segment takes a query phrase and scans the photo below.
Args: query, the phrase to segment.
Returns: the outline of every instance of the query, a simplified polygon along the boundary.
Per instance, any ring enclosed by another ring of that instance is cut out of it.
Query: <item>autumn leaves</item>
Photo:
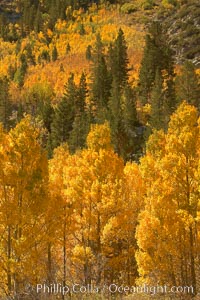
[[[30,119],[26,118],[6,135],[1,128],[0,137],[0,163],[1,167],[0,174],[0,234],[1,241],[0,246],[0,255],[1,259],[0,266],[0,282],[1,294],[12,295],[19,292],[25,285],[25,278],[35,278],[43,272],[40,266],[40,255],[39,248],[44,234],[43,229],[45,225],[44,220],[44,213],[47,208],[46,196],[48,180],[47,158],[37,141],[38,131],[30,125]],[[30,265],[34,265],[34,269],[30,269]]]
[[[136,257],[138,262],[140,276],[152,282],[167,282],[172,285],[181,285],[182,283],[193,286],[195,292],[196,291],[200,274],[198,268],[200,244],[199,227],[199,136],[199,123],[197,111],[193,106],[189,106],[184,101],[172,116],[169,125],[168,133],[156,132],[151,136],[148,143],[146,156],[141,161],[141,167],[142,176],[145,182],[146,189],[144,198],[145,208],[140,214],[136,237],[138,241],[139,250]]]
[[[39,130],[33,126],[28,116],[6,135],[1,127],[0,140],[0,161],[1,165],[0,176],[0,229],[1,245],[0,249],[1,261],[0,265],[1,293],[10,295],[22,293],[27,282],[33,285],[39,282],[61,282],[66,285],[72,282],[101,285],[102,282],[132,285],[136,283],[180,285],[191,285],[196,291],[200,274],[198,268],[199,250],[199,124],[197,110],[184,102],[172,116],[167,134],[162,131],[155,131],[149,140],[146,153],[139,165],[129,162],[124,167],[124,162],[113,150],[110,140],[110,130],[107,124],[93,125],[87,138],[87,148],[73,154],[69,153],[67,145],[62,145],[55,150],[53,158],[48,162],[45,154],[40,145]],[[34,264],[34,270],[29,267]]]
[[[87,141],[88,148],[67,157],[65,162],[59,163],[62,167],[62,172],[58,171],[64,177],[56,176],[54,173],[50,174],[51,184],[58,187],[63,186],[62,191],[58,190],[58,194],[62,193],[63,197],[59,198],[63,201],[62,207],[65,207],[65,213],[61,212],[60,218],[64,218],[61,224],[62,228],[61,249],[63,257],[67,256],[67,271],[65,275],[64,281],[69,280],[69,272],[73,272],[74,278],[78,278],[87,285],[94,281],[97,285],[110,278],[111,281],[120,274],[122,260],[127,269],[133,269],[134,273],[135,265],[131,266],[131,257],[128,255],[124,255],[125,251],[129,253],[133,252],[131,241],[135,238],[129,232],[125,233],[127,226],[134,227],[129,222],[128,215],[123,213],[128,212],[127,206],[129,201],[128,197],[124,202],[126,195],[124,188],[126,179],[123,171],[124,167],[123,160],[115,154],[110,143],[110,131],[108,125],[94,125],[91,130],[88,136]],[[61,147],[56,150],[56,154],[50,162],[50,167],[58,166],[59,162],[63,161],[63,148]],[[62,185],[57,185],[56,178],[62,180]],[[128,276],[127,271],[124,271],[124,278]],[[130,210],[129,214],[135,214],[134,210]]]

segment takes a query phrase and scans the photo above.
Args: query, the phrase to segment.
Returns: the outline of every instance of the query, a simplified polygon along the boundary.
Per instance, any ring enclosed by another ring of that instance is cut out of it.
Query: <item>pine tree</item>
[[[134,127],[138,125],[138,120],[136,106],[136,93],[134,89],[129,85],[126,85],[123,92],[123,100],[122,104],[123,112],[124,125],[127,131],[132,131]]]
[[[121,28],[120,27],[118,34],[118,35],[114,43],[113,47],[110,47],[110,58],[109,58],[112,77],[115,81],[120,90],[126,85],[128,78],[128,62],[127,47],[125,39],[124,34]]]
[[[27,62],[27,58],[26,58],[25,54],[22,53],[20,56],[21,67],[20,68],[23,75],[25,76],[28,66]]]
[[[9,82],[7,78],[6,77],[2,77],[1,79],[0,77],[0,121],[3,125],[6,130],[9,130],[12,122],[11,122],[10,118],[12,109],[12,107],[9,95]]]
[[[138,156],[141,151],[141,147],[142,141],[141,137],[137,137],[137,126],[139,126],[139,123],[137,115],[136,104],[136,95],[133,89],[127,84],[120,93],[119,87],[114,80],[112,84],[111,96],[109,102],[109,118],[111,130],[112,141],[114,145],[115,151],[121,156],[122,156],[125,161],[129,159],[134,159]]]
[[[34,21],[34,31],[38,33],[39,33],[40,29],[41,31],[42,23],[42,17],[40,7],[40,5],[38,5]]]
[[[164,102],[163,95],[163,80],[161,72],[158,68],[156,71],[155,83],[152,89],[151,102],[151,111],[150,120],[149,122],[152,128],[158,129],[158,130],[163,128],[164,126],[164,105],[163,100]]]
[[[43,51],[42,49],[42,53],[40,55],[39,54],[38,61],[42,62],[40,61],[44,62],[42,61],[50,62],[50,56],[49,51],[44,49]]]
[[[113,45],[110,45],[109,50],[109,56],[110,78],[112,79],[112,83],[111,96],[109,100],[109,118],[111,126],[111,131],[113,142],[115,146],[116,151],[126,160],[132,156],[136,149],[134,150],[133,140],[136,134],[136,130],[137,116],[135,100],[136,98],[133,91],[128,83],[128,61],[127,48],[125,39],[123,31],[119,29],[118,35]]]
[[[164,115],[165,113],[164,127],[162,127],[166,130],[167,129],[170,118],[170,117],[177,107],[177,103],[175,89],[174,75],[175,76],[173,69],[170,73],[170,69],[166,74],[166,78],[164,75],[164,81],[166,86],[164,90]]]
[[[13,80],[14,78],[15,73],[17,69],[16,65],[10,64],[8,67],[8,74],[10,79]]]
[[[49,4],[49,17],[50,15],[48,26],[52,31],[53,29],[57,19],[59,18],[60,2],[61,1],[55,0],[57,1],[53,1],[51,0]]]
[[[21,64],[19,68],[16,71],[15,76],[14,74],[14,79],[18,84],[21,88],[23,86],[24,82],[24,78],[26,74],[28,67],[26,55],[23,52],[20,56],[20,64]]]
[[[84,24],[81,23],[79,32],[81,36],[82,35],[85,35],[86,31],[85,32]]]
[[[91,45],[88,45],[86,51],[86,58],[87,60],[91,60],[92,59],[92,55],[91,51],[92,47]]]
[[[110,80],[107,68],[105,57],[103,51],[103,45],[102,43],[100,34],[99,33],[96,37],[96,42],[93,55],[92,81],[91,88],[92,95],[91,96],[93,104],[94,105],[96,110],[95,114],[95,118],[96,122],[100,123],[104,121],[106,118],[107,114],[108,102],[110,95]]]
[[[195,67],[192,62],[188,61],[186,61],[182,69],[182,73],[176,77],[176,86],[177,98],[178,102],[185,100],[190,104],[195,105],[199,110],[200,108],[200,101],[199,97],[200,93],[200,85],[198,81],[198,77],[195,71]]]
[[[155,82],[156,72],[157,68],[161,70],[161,71],[165,71],[168,76],[168,78],[173,79],[174,75],[173,70],[173,63],[172,52],[167,43],[161,24],[158,22],[153,22],[146,37],[146,42],[143,57],[141,64],[140,72],[139,77],[139,84],[138,88],[139,98],[142,104],[151,103],[151,93]]]
[[[22,40],[18,39],[15,46],[15,54],[18,55],[21,50],[21,41]]]
[[[66,54],[70,53],[71,48],[69,43],[67,43],[66,50]]]
[[[63,64],[61,62],[60,67],[60,72],[64,72],[65,70]]]
[[[70,133],[69,140],[68,144],[69,144],[70,151],[73,153],[77,150],[84,148],[86,141],[87,134],[89,130],[89,125],[87,116],[86,112],[84,112],[80,115],[76,115],[73,122],[72,129]]]
[[[136,160],[140,157],[142,152],[143,136],[138,134],[138,132],[137,128],[141,126],[138,118],[136,106],[136,91],[128,84],[124,87],[122,95],[122,122],[124,134],[125,138],[126,136],[126,141],[123,146],[124,151],[123,149],[124,154],[123,156],[124,160]]]
[[[145,47],[141,64],[139,76],[139,85],[138,89],[139,93],[139,98],[142,104],[145,104],[150,102],[152,86],[155,78],[155,60],[158,56],[157,50],[149,34],[146,37]]]
[[[67,141],[69,137],[71,131],[73,127],[73,123],[75,116],[75,103],[77,94],[77,90],[76,86],[74,82],[74,74],[71,73],[71,74],[66,85],[65,86],[65,92],[63,97],[60,102],[59,102],[55,111],[54,117],[51,128],[51,137],[53,149],[54,148],[58,146],[62,143]]]
[[[6,40],[8,36],[7,21],[5,16],[2,12],[0,15],[0,34],[1,38],[5,39]]]
[[[30,43],[28,43],[25,48],[27,61],[31,64],[34,65],[35,65],[35,58],[33,54],[32,47]]]
[[[89,122],[87,113],[86,108],[86,99],[88,94],[88,90],[86,80],[86,76],[84,72],[83,72],[80,79],[79,85],[77,88],[77,95],[75,101],[75,116],[74,121],[72,127],[73,127],[71,133],[70,131],[69,143],[69,147],[72,152],[75,152],[75,150],[79,149],[84,147],[86,143],[86,139],[89,129]]]
[[[22,34],[29,34],[32,29],[33,31],[35,21],[35,17],[37,13],[37,8],[39,4],[39,2],[38,1],[24,0],[23,3],[22,13],[21,26]]]
[[[53,62],[57,60],[58,56],[58,52],[56,46],[54,46],[52,52],[52,60]]]
[[[111,95],[109,102],[109,118],[111,129],[112,142],[113,142],[115,150],[118,154],[123,156],[124,154],[123,148],[125,144],[126,137],[125,137],[123,128],[122,111],[122,94],[119,90],[119,87],[117,81],[113,80],[112,84]]]

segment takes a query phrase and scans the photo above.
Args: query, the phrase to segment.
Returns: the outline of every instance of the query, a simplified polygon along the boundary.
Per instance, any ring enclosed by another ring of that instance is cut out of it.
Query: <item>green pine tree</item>
[[[34,31],[38,33],[42,28],[42,14],[40,8],[40,6],[38,5],[34,21]]]
[[[0,121],[3,125],[6,130],[9,130],[12,124],[12,122],[10,118],[12,111],[12,107],[9,95],[9,82],[7,78],[8,77],[3,77],[1,78],[0,79]]]
[[[87,60],[91,60],[92,58],[92,51],[91,53],[92,46],[90,45],[88,45],[86,51],[86,58]]]
[[[159,61],[160,55],[159,50],[155,45],[150,35],[147,35],[146,37],[145,50],[144,48],[143,58],[141,64],[139,76],[139,88],[138,86],[139,94],[139,98],[142,104],[145,104],[150,102],[151,97],[151,93],[152,87],[154,83],[156,72],[156,66],[159,66],[159,62],[157,64],[156,59]]]
[[[198,77],[195,71],[195,67],[192,62],[188,61],[186,61],[182,69],[182,73],[176,77],[176,84],[177,100],[180,104],[181,101],[185,100],[190,104],[195,105],[200,111],[200,85],[198,79]]]
[[[172,52],[167,42],[166,37],[163,31],[162,27],[160,23],[156,21],[157,22],[153,22],[146,37],[146,42],[140,69],[139,78],[139,83],[138,87],[139,99],[142,104],[151,103],[151,93],[155,82],[156,72],[158,68],[162,71],[166,70],[164,71],[169,75],[167,76],[172,78],[174,76],[173,69],[174,69],[173,62]]]
[[[57,60],[58,56],[58,52],[56,46],[54,46],[52,52],[52,60],[53,62]]]
[[[56,107],[53,121],[51,127],[51,139],[52,147],[54,148],[58,146],[62,143],[67,141],[69,139],[70,133],[73,127],[73,124],[75,116],[75,103],[77,94],[77,90],[76,86],[74,82],[74,74],[70,74],[70,76],[66,85],[65,86],[65,92],[63,97]]]
[[[51,98],[47,98],[49,99],[39,99],[36,111],[36,116],[40,116],[39,117],[42,121],[44,128],[46,128],[48,132],[51,132],[51,125],[54,118],[54,110],[51,104]]]
[[[24,53],[23,52],[20,56],[20,61],[21,65],[20,66],[16,71],[14,77],[14,81],[18,83],[17,84],[21,87],[23,86],[24,82],[24,78],[26,74],[28,68],[27,59]]]
[[[13,80],[14,78],[15,73],[17,69],[16,64],[10,64],[8,67],[8,74],[10,79]]]
[[[91,90],[92,94],[91,96],[93,104],[96,110],[95,115],[95,122],[99,123],[104,122],[107,117],[108,102],[110,95],[110,86],[111,88],[109,74],[107,68],[105,57],[103,51],[103,45],[102,43],[100,34],[99,33],[96,37],[96,42],[93,55],[92,79]]]
[[[82,72],[79,84],[77,91],[77,95],[75,105],[76,114],[81,114],[85,111],[86,105],[86,99],[88,95],[88,89],[86,80],[86,76],[84,72]]]
[[[80,26],[80,30],[79,31],[80,35],[85,35],[86,31],[85,32],[84,24],[81,23]]]
[[[35,65],[35,58],[33,54],[32,47],[30,43],[28,43],[25,48],[26,52],[26,55],[27,61],[30,63],[28,64]]]
[[[138,122],[137,118],[136,105],[136,97],[128,82],[129,75],[128,62],[127,47],[125,38],[122,29],[119,29],[118,35],[113,45],[111,44],[109,48],[109,53],[108,57],[110,70],[110,76],[112,83],[111,96],[109,100],[109,118],[111,126],[111,132],[114,146],[117,152],[126,160],[137,151],[133,141],[136,135],[136,125]]]
[[[151,113],[149,122],[152,128],[154,128],[158,130],[163,128],[164,126],[164,116],[165,118],[164,109],[164,97],[163,84],[163,80],[161,72],[158,68],[156,71],[155,83],[152,89],[151,102]]]
[[[27,71],[28,66],[27,61],[26,55],[23,53],[20,55],[20,59],[21,65],[20,69],[23,75],[25,76],[25,75]]]
[[[111,46],[109,50],[110,57],[109,58],[112,77],[114,79],[120,90],[126,85],[128,78],[128,62],[127,47],[125,39],[124,34],[121,28],[120,28],[118,32],[118,35],[114,43],[113,47]]]
[[[0,37],[4,39],[5,40],[7,40],[8,36],[8,30],[7,21],[5,16],[2,12],[0,15]]]
[[[69,141],[69,143],[68,141],[70,151],[73,153],[77,150],[84,148],[86,145],[86,139],[89,131],[90,125],[89,127],[88,117],[86,112],[84,112],[80,115],[76,115],[72,126],[72,131],[70,132]]]
[[[66,54],[70,53],[71,48],[69,43],[67,43],[66,50]]]
[[[165,116],[164,125],[163,129],[167,130],[170,117],[175,110],[176,110],[177,106],[176,94],[175,89],[174,74],[172,71],[171,75],[169,72],[166,76],[162,76],[164,77],[165,84],[166,86],[164,90],[164,114]]]
[[[21,39],[18,39],[15,45],[15,54],[18,55],[21,50]]]
[[[89,131],[89,126],[90,124],[86,107],[86,99],[88,95],[88,90],[86,80],[86,76],[84,72],[83,72],[80,79],[79,85],[77,88],[77,94],[75,102],[75,116],[72,128],[72,131],[70,132],[69,143],[69,147],[71,151],[71,152],[75,152],[78,148],[79,149],[83,148],[86,144],[86,138]]]
[[[122,100],[122,96],[119,90],[119,87],[117,81],[113,80],[112,84],[111,95],[110,99],[109,100],[109,118],[111,130],[112,139],[115,149],[118,154],[123,156],[124,153],[123,148],[125,141],[125,140],[122,116],[122,104],[121,106]]]
[[[122,122],[123,126],[124,136],[126,140],[123,146],[123,151],[124,159],[127,160],[131,159],[132,160],[138,160],[142,153],[143,138],[143,134],[138,134],[138,130],[141,126],[141,125],[138,118],[136,106],[136,91],[128,84],[124,87],[122,95]]]

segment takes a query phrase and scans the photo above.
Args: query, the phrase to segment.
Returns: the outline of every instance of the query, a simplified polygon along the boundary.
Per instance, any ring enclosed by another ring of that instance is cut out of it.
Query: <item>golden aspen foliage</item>
[[[87,137],[87,144],[88,148],[94,150],[94,151],[98,151],[101,149],[112,149],[111,143],[110,130],[108,124],[109,123],[106,123],[102,125],[101,126],[97,124],[96,125],[92,125],[91,129]]]
[[[67,82],[70,72],[73,72],[78,79],[83,71],[88,74],[90,71],[88,60],[86,60],[85,55],[88,45],[94,47],[97,33],[101,33],[102,39],[105,44],[106,52],[110,43],[114,41],[120,26],[123,30],[127,42],[130,65],[130,76],[131,84],[135,85],[138,78],[139,67],[139,63],[141,59],[142,51],[144,44],[144,37],[145,33],[142,25],[136,26],[134,25],[130,26],[126,20],[127,16],[122,14],[117,10],[110,7],[106,9],[103,4],[98,10],[96,6],[89,8],[89,14],[81,10],[73,10],[73,20],[64,20],[58,19],[53,30],[49,29],[45,24],[43,30],[36,34],[33,30],[27,36],[21,39],[19,52],[16,54],[17,43],[13,42],[11,43],[0,40],[0,48],[3,58],[0,65],[0,74],[4,75],[8,75],[8,70],[10,65],[19,67],[21,54],[27,54],[27,45],[31,45],[31,49],[35,64],[29,64],[24,81],[24,88],[31,88],[31,84],[44,81],[50,83],[56,94],[57,99],[62,96],[64,89],[64,84]],[[41,58],[43,52],[51,54],[53,45],[56,45],[58,53],[58,59],[54,62]],[[80,35],[80,24],[84,25],[85,35]],[[67,54],[66,49],[68,44],[70,44],[70,50]],[[61,63],[64,68],[64,72],[60,70]]]
[[[8,73],[8,68],[12,61],[13,66],[16,61],[16,56],[14,52],[15,48],[15,44],[5,41],[3,41],[0,37],[0,51],[1,55],[0,72],[0,77],[6,76]]]
[[[57,276],[67,283],[77,281],[87,284],[93,282],[99,284],[116,280],[120,283],[126,282],[134,284],[137,273],[135,254],[137,247],[135,236],[138,215],[143,205],[144,184],[137,165],[129,163],[124,167],[124,161],[113,151],[108,123],[92,126],[87,138],[87,148],[77,152],[73,155],[69,154],[67,146],[63,145],[55,150],[53,158],[49,161],[49,175],[50,181],[49,185],[50,203],[46,217],[46,224],[48,235],[48,270],[49,279],[55,278],[56,274],[53,269],[57,269]]]
[[[135,256],[137,245],[135,234],[136,227],[138,220],[138,215],[144,203],[143,202],[144,186],[138,165],[134,163],[128,163],[124,168],[124,175],[118,187],[113,187],[113,190],[116,190],[118,194],[114,195],[119,198],[117,204],[119,209],[117,211],[108,221],[103,230],[103,249],[105,257],[108,258],[106,274],[110,278],[111,282],[115,280],[120,284],[127,282],[128,285],[135,284],[135,280],[137,276],[137,265],[135,260]]]
[[[74,221],[77,227],[73,233],[74,239],[74,246],[72,250],[72,261],[80,263],[76,267],[79,271],[78,276],[88,284],[93,276],[96,283],[100,283],[103,277],[103,266],[107,259],[103,254],[103,243],[102,236],[104,228],[110,218],[117,214],[120,209],[122,200],[123,161],[114,152],[110,143],[110,131],[107,123],[102,125],[93,125],[87,139],[88,149],[83,150],[72,156],[65,170],[66,181],[68,186],[67,191],[67,196],[74,202]]]
[[[139,250],[136,256],[139,268],[139,273],[142,279],[151,283],[161,283],[179,285],[183,282],[188,285],[192,285],[195,293],[199,274],[198,264],[200,249],[200,242],[198,233],[199,227],[199,221],[197,217],[199,214],[199,181],[198,172],[199,156],[200,130],[197,111],[195,107],[189,105],[183,102],[171,117],[168,131],[165,135],[162,131],[158,132],[154,132],[149,141],[146,155],[141,161],[141,172],[146,186],[145,207],[139,217],[139,223],[136,236],[138,241]]]
[[[1,133],[1,157],[3,160],[1,165],[0,180],[1,184],[0,187],[1,199],[0,203],[1,235],[1,245],[0,249],[2,258],[0,266],[1,282],[1,287],[9,296],[12,290],[17,293],[24,289],[27,279],[30,283],[35,284],[39,278],[43,278],[44,274],[43,249],[43,233],[42,229],[44,225],[44,214],[47,206],[46,189],[48,181],[48,177],[47,160],[46,155],[37,141],[39,133],[37,129],[32,126],[30,118],[26,117],[13,129],[6,135]],[[29,268],[34,263],[34,269]]]
[[[73,226],[69,225],[72,221],[71,222],[72,210],[72,203],[71,199],[67,195],[67,182],[65,178],[65,168],[68,167],[68,163],[69,155],[68,147],[66,144],[61,146],[54,150],[54,154],[53,158],[49,162],[49,191],[50,203],[46,215],[46,224],[48,240],[47,239],[48,259],[48,278],[51,283],[55,278],[55,268],[59,269],[58,270],[58,275],[61,280],[65,282],[66,276],[66,266],[69,262],[65,261],[68,256],[69,246],[69,237]]]

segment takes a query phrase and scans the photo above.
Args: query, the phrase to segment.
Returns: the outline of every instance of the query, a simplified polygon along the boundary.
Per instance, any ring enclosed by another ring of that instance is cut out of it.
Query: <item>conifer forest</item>
[[[200,299],[200,4],[199,0],[0,0],[0,300],[54,300],[58,299],[87,300],[149,300]]]

